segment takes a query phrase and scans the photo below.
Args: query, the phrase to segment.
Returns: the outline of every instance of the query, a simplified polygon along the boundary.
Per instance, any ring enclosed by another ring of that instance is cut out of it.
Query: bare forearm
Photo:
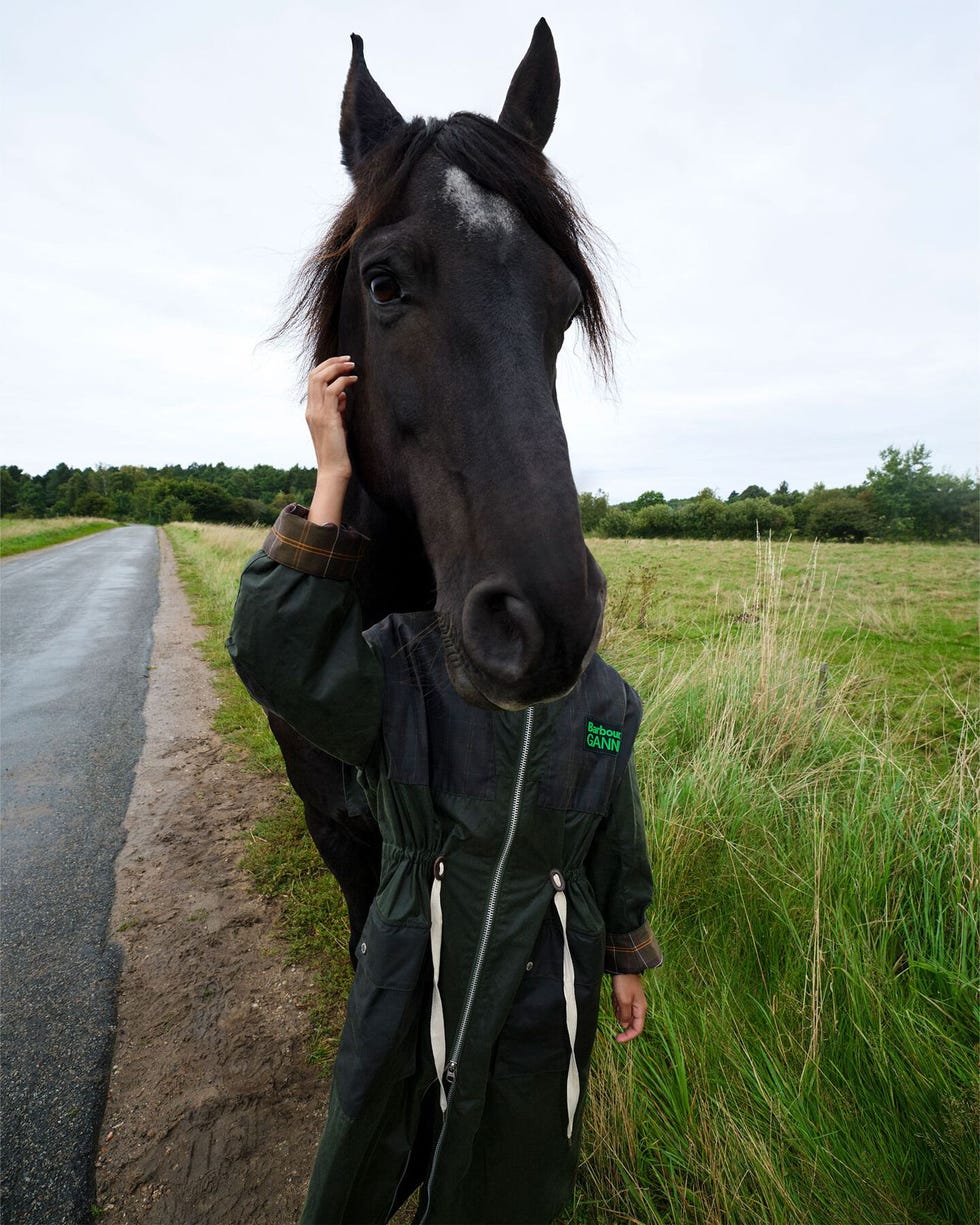
[[[327,472],[318,474],[314,494],[310,505],[308,517],[310,522],[321,525],[331,523],[340,525],[342,518],[342,510],[349,477],[343,473]]]

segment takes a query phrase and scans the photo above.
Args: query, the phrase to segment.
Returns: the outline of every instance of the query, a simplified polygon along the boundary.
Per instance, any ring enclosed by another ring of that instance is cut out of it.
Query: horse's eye
[[[401,289],[394,277],[386,273],[378,273],[371,277],[369,284],[370,293],[376,303],[385,304],[395,301],[401,297]]]

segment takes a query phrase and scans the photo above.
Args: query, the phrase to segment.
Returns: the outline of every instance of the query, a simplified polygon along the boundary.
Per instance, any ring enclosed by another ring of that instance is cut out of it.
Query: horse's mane
[[[367,229],[394,218],[409,177],[426,151],[433,149],[485,188],[505,198],[558,255],[578,281],[583,300],[579,316],[595,370],[608,383],[612,376],[612,345],[605,298],[600,283],[600,236],[579,206],[567,185],[542,153],[485,116],[460,111],[442,122],[417,118],[397,128],[381,146],[359,164],[354,173],[354,189],[323,239],[307,260],[297,276],[288,313],[276,336],[299,330],[312,366],[337,352],[341,295],[352,246]]]

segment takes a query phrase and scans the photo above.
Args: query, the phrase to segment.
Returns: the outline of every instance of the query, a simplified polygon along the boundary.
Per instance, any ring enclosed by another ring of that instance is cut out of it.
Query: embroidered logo
[[[592,751],[618,754],[620,750],[622,741],[622,730],[608,727],[589,719],[586,724],[585,747]]]

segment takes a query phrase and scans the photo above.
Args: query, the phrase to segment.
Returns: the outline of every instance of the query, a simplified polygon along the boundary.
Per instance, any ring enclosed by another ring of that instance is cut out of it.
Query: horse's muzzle
[[[460,622],[460,633],[451,650],[447,650],[447,663],[453,685],[465,700],[511,710],[557,699],[572,688],[591,659],[601,634],[606,583],[596,566],[599,581],[586,598],[555,623],[510,583],[492,578],[476,583],[464,600]]]

